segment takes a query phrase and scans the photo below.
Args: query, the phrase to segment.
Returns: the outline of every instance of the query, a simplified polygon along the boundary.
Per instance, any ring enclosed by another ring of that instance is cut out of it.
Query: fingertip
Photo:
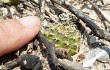
[[[22,25],[28,27],[29,28],[33,28],[37,26],[40,26],[40,19],[38,17],[34,16],[27,16],[29,17],[24,17],[17,20],[22,24]]]

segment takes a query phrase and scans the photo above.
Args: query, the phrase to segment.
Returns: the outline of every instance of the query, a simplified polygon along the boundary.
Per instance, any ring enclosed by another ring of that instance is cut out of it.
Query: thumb
[[[38,17],[32,16],[28,16],[30,17],[26,17],[16,20],[18,19],[11,19],[0,21],[0,56],[7,53],[11,52],[20,48],[24,45],[26,44],[36,36],[39,31],[40,27],[40,19]]]

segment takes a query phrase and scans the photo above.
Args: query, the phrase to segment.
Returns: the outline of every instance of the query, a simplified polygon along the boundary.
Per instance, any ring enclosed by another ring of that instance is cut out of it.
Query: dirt
[[[50,1],[51,0],[46,0],[45,4],[43,4],[44,2],[43,0],[42,4],[37,0],[33,0],[37,3],[41,5],[40,6],[35,4],[36,3],[32,3],[32,1],[28,0],[30,1],[23,2],[25,3],[21,2],[18,6],[17,4],[17,8],[15,5],[12,4],[8,6],[10,6],[11,15],[11,19],[14,18],[18,19],[19,18],[27,16],[36,16],[40,17],[42,26],[41,25],[41,30],[42,32],[51,27],[52,24],[69,23],[73,23],[71,24],[75,25],[76,30],[78,30],[81,28],[76,26],[78,25],[74,24],[77,22],[77,19],[75,15],[71,13],[67,10],[62,7],[57,5],[57,9],[61,9],[61,11],[55,9]],[[3,66],[4,68],[6,63],[10,63],[17,59],[19,57],[25,54],[29,54],[38,56],[42,61],[43,70],[50,70],[46,55],[41,53],[45,53],[45,49],[44,45],[42,49],[41,50],[40,46],[36,40],[34,41],[29,43],[24,46],[24,47],[17,50],[8,54],[4,55],[0,57],[0,70],[2,70]],[[103,24],[103,20],[100,19],[97,14],[92,8],[92,7],[88,1],[84,0],[66,0],[69,2],[76,8],[81,10],[82,12],[88,16],[100,27],[107,30],[108,31],[110,31],[110,26],[108,22],[104,22]],[[71,56],[73,58],[73,62],[74,62],[78,63],[82,65],[83,61],[84,60],[86,56],[85,57],[84,53],[89,51],[91,49],[88,44],[87,41],[86,37],[84,35],[85,33],[80,33],[80,31],[77,32],[81,34],[80,45],[80,49],[75,55]],[[110,19],[110,17],[107,15],[110,15],[110,1],[106,0],[92,0],[93,3],[97,5],[98,5],[99,8],[107,14],[106,18]],[[110,69],[109,62],[103,63],[99,61],[95,61],[93,67],[89,68],[83,68],[86,70],[105,70]],[[6,7],[6,4],[2,3],[1,2],[0,11],[0,21],[5,20],[10,18],[9,14],[9,12]],[[87,31],[86,33],[90,33],[91,33],[91,29],[86,26],[80,19],[78,22],[84,25]],[[110,47],[110,42],[101,39],[100,41],[101,41],[105,44],[109,45]],[[20,68],[19,66],[11,70],[20,70]],[[101,3],[104,2],[104,5]],[[25,6],[22,5],[25,4]],[[41,7],[41,8],[38,7],[42,6]],[[61,12],[62,10],[63,12],[63,13]],[[97,40],[99,40],[98,38]],[[7,15],[8,14],[8,17]]]

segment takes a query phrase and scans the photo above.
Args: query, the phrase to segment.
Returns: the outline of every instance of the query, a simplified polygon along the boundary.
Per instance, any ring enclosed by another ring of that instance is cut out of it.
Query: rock
[[[104,61],[110,58],[109,57],[110,51],[109,53],[110,48],[108,48],[105,46],[101,47],[98,47],[94,49],[91,49],[86,55],[85,61],[83,63],[83,67],[93,67],[93,63],[97,60],[99,60],[103,62]]]
[[[32,70],[37,64],[37,63],[41,62],[40,61],[39,57],[38,57],[34,55],[31,55],[28,54],[24,55],[20,63],[21,65],[21,70]]]

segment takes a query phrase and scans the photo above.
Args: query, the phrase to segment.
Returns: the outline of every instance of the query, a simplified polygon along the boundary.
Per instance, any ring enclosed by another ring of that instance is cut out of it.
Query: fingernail
[[[27,16],[29,17],[24,17],[19,19],[18,21],[23,25],[30,28],[34,28],[35,26],[40,25],[40,19],[38,17],[34,16]]]

